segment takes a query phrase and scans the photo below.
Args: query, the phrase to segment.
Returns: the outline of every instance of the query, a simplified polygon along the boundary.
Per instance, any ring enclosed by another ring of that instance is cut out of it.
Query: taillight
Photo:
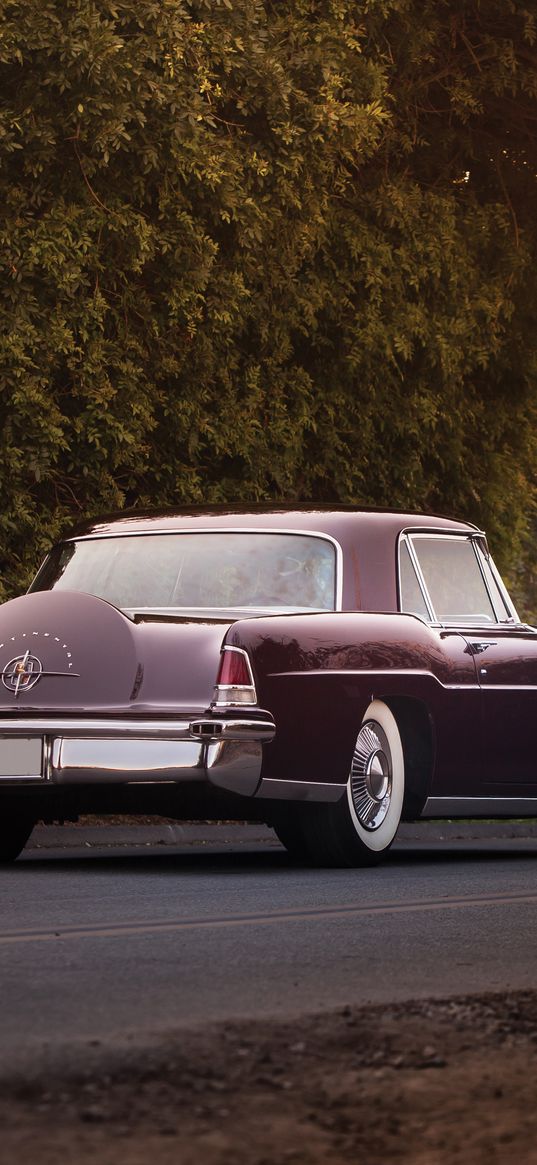
[[[222,652],[219,670],[215,688],[214,705],[223,706],[253,704],[257,704],[257,696],[249,660],[246,652],[239,648],[225,646]]]

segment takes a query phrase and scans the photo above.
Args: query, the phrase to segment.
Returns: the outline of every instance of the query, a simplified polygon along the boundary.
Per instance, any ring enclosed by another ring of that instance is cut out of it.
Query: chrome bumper
[[[262,744],[272,739],[275,729],[272,721],[237,719],[223,720],[209,717],[184,720],[117,719],[79,717],[57,722],[47,719],[12,719],[0,721],[0,785],[29,784],[34,786],[145,782],[209,782],[214,786],[249,796],[255,793],[260,780]],[[41,741],[40,752],[33,744],[24,745],[23,756],[39,756],[31,771],[20,771],[26,768],[32,769],[32,760],[15,765],[8,758],[17,754],[17,740],[26,742]]]

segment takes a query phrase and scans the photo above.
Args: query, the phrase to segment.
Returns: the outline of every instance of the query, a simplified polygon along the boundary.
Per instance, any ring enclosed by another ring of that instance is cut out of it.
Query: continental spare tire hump
[[[128,703],[135,684],[138,664],[132,625],[129,619],[109,603],[88,594],[59,590],[32,593],[7,602],[0,607],[0,710],[58,708],[68,711]]]

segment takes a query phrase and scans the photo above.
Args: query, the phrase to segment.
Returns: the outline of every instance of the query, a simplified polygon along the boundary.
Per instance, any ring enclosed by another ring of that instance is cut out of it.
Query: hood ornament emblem
[[[10,660],[4,668],[1,675],[3,685],[17,697],[21,691],[26,691],[33,687],[41,677],[43,670],[42,662],[28,650],[25,654]]]

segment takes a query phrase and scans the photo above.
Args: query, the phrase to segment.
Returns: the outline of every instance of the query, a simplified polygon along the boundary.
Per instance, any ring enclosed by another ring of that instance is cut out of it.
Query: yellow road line
[[[0,946],[98,937],[113,938],[154,934],[165,934],[199,930],[219,930],[237,927],[254,927],[299,922],[335,920],[339,918],[366,917],[498,906],[509,904],[518,905],[537,905],[537,893],[453,898],[396,903],[342,905],[333,907],[301,908],[255,914],[233,915],[226,917],[216,917],[123,923],[97,923],[84,926],[61,926],[48,930],[21,929],[0,934]]]

